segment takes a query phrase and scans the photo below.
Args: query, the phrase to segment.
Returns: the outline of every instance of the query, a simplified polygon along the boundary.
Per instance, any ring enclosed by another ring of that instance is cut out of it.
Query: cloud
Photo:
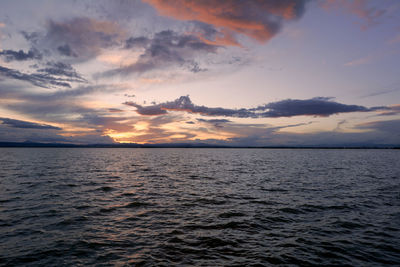
[[[132,131],[135,129],[134,128],[130,122],[126,123],[121,123],[121,121],[125,121],[128,119],[124,117],[120,117],[102,116],[101,114],[97,114],[93,112],[91,113],[82,114],[81,118],[79,120],[93,126],[98,126],[97,128],[103,132],[106,130],[112,130],[120,132],[127,132]]]
[[[212,124],[214,127],[221,128],[223,127],[223,124],[231,122],[230,120],[224,119],[204,119],[198,118],[197,121],[205,123]]]
[[[32,92],[24,87],[14,85],[9,87],[6,83],[5,85],[0,86],[0,95],[5,99],[17,99],[21,101],[34,102],[40,102],[39,106],[50,106],[56,101],[60,100],[77,102],[77,98],[90,94],[101,92],[114,92],[121,89],[115,85],[98,85],[78,86],[72,89],[60,89],[55,91],[37,92]],[[61,104],[60,108],[63,106]]]
[[[56,127],[51,125],[43,124],[36,123],[32,122],[18,120],[7,118],[1,118],[0,116],[0,121],[1,121],[3,125],[5,125],[16,128],[36,129],[55,130],[62,130],[62,128]]]
[[[38,69],[37,72],[43,73],[47,75],[49,75],[63,77],[69,78],[69,80],[67,81],[74,82],[87,82],[87,80],[83,78],[80,74],[78,74],[76,70],[69,64],[61,62],[47,62],[45,68]]]
[[[152,41],[148,38],[143,36],[139,37],[130,37],[130,38],[126,40],[125,44],[125,48],[127,49],[138,48],[143,48],[147,46]]]
[[[389,120],[385,121],[376,121],[359,124],[355,127],[358,129],[363,129],[379,131],[391,133],[397,133],[396,135],[400,138],[400,120]]]
[[[40,60],[42,59],[42,55],[39,51],[35,49],[32,49],[27,52],[27,53],[22,50],[17,51],[11,50],[4,50],[0,51],[0,56],[2,56],[4,57],[6,62],[15,61],[20,61],[31,60],[35,59]]]
[[[328,10],[333,9],[341,9],[348,13],[352,14],[356,16],[364,21],[361,27],[364,30],[379,23],[379,19],[384,16],[387,12],[387,10],[383,8],[379,8],[371,7],[370,3],[374,1],[360,0],[328,0],[326,1],[320,1],[322,7]]]
[[[400,145],[400,120],[396,121],[379,121],[358,125],[352,130],[359,130],[356,132],[330,131],[325,131],[297,133],[286,131],[285,129],[309,124],[314,122],[309,122],[275,127],[275,126],[259,124],[250,125],[233,123],[230,123],[222,129],[234,136],[226,139],[217,138],[217,139],[202,140],[202,142],[219,145],[238,146],[316,146],[314,147],[323,146],[329,147],[346,146],[363,146],[386,145]]]
[[[151,116],[167,114],[170,111],[184,111],[184,112],[201,114],[205,116],[219,116],[245,118],[268,118],[289,117],[305,115],[308,116],[317,116],[324,117],[339,113],[358,112],[367,112],[387,109],[387,107],[375,107],[369,108],[357,105],[348,105],[332,101],[330,98],[318,97],[304,100],[288,99],[280,101],[268,103],[268,104],[249,109],[244,108],[238,109],[230,109],[218,107],[212,108],[204,106],[200,106],[193,104],[189,96],[181,96],[181,97],[173,101],[146,106],[140,105],[134,102],[125,102],[126,105],[135,107],[138,114]]]
[[[0,76],[1,76],[17,80],[24,81],[36,86],[45,88],[58,87],[65,87],[69,88],[72,86],[68,83],[72,80],[61,78],[55,77],[51,75],[40,73],[36,73],[30,74],[21,72],[17,70],[4,67],[0,66]]]
[[[386,94],[394,93],[395,92],[400,91],[400,88],[389,88],[391,89],[386,89],[377,91],[363,95],[362,94],[361,98],[365,98],[370,97],[378,96]]]
[[[125,112],[123,110],[115,108],[110,108],[107,110],[111,113],[118,113]]]
[[[61,123],[84,129],[87,131],[91,131],[95,130],[101,133],[103,133],[109,130],[128,132],[134,130],[131,122],[127,121],[128,118],[117,116],[109,116],[110,114],[107,109],[97,109],[89,108],[79,102],[67,98],[67,97],[58,99],[54,98],[48,102],[48,98],[40,99],[40,97],[33,97],[31,96],[22,101],[5,105],[7,109],[16,111],[20,113],[27,114],[34,118],[37,118],[51,122]]]
[[[27,142],[50,143],[79,144],[108,144],[115,143],[111,137],[103,135],[99,133],[83,133],[72,135],[60,135],[60,131],[52,131],[48,129],[32,128],[20,128],[10,127],[7,125],[0,124],[0,142]]]
[[[189,142],[190,139],[196,137],[196,133],[190,131],[186,128],[177,126],[177,124],[181,123],[185,124],[186,118],[179,115],[175,115],[169,114],[164,116],[150,117],[135,117],[130,119],[130,123],[135,126],[133,131],[126,132],[126,136],[116,137],[116,141],[121,142],[155,143],[184,142]],[[170,126],[170,124],[175,125],[174,127],[165,127],[166,125]],[[137,127],[137,125],[141,125],[144,127]]]
[[[124,104],[135,107],[138,114],[143,115],[160,115],[165,114],[169,111],[183,111],[191,113],[196,113],[208,116],[217,116],[240,117],[252,117],[253,112],[243,109],[238,110],[234,109],[216,108],[211,108],[204,106],[198,106],[193,104],[189,96],[182,96],[174,101],[157,104],[148,106],[142,106],[133,102],[125,102]]]
[[[336,128],[335,127],[334,131],[341,131],[342,129],[342,125],[346,124],[349,122],[346,120],[342,120],[338,122]]]
[[[267,1],[259,0],[249,0],[245,1],[227,0],[223,1],[215,0],[204,0],[200,1],[184,0],[143,0],[156,8],[162,15],[173,17],[178,20],[191,21],[196,21],[211,25],[216,28],[216,32],[212,35],[205,35],[206,38],[211,38],[208,41],[222,45],[239,45],[235,35],[243,35],[261,42],[267,41],[277,34],[285,21],[295,20],[300,18],[304,12],[306,0],[272,0]]]
[[[180,34],[171,30],[167,30],[156,33],[152,38],[140,37],[130,38],[126,40],[125,47],[127,49],[144,49],[144,52],[141,54],[136,62],[131,65],[108,71],[102,75],[105,76],[112,76],[118,74],[126,75],[136,73],[138,74],[164,68],[168,66],[178,66],[189,65],[191,70],[195,72],[199,71],[200,69],[194,59],[198,56],[208,53],[216,53],[218,46],[205,43],[196,36],[188,34]]]
[[[116,90],[104,85],[98,85],[96,86],[87,86],[66,90],[58,90],[54,92],[36,93],[13,87],[7,89],[6,86],[0,88],[0,93],[4,99],[19,100],[17,101],[8,101],[1,105],[9,110],[17,111],[18,113],[27,114],[31,117],[42,120],[51,121],[59,123],[70,123],[80,127],[89,127],[99,129],[116,128],[120,129],[124,127],[119,122],[126,119],[122,117],[107,117],[111,114],[107,108],[100,108],[96,109],[88,107],[80,98],[85,95],[97,92],[105,92],[108,90]],[[123,129],[132,129],[132,127],[126,127]]]
[[[368,112],[383,109],[386,107],[376,107],[368,108],[363,106],[355,105],[348,105],[332,101],[331,102],[331,98],[321,97],[318,97],[310,99],[304,100],[289,99],[270,103],[250,110],[257,111],[264,111],[260,115],[263,117],[289,117],[302,115],[326,117],[331,115],[340,113],[357,112]]]
[[[84,61],[92,58],[100,54],[102,50],[120,44],[125,37],[125,34],[118,24],[113,22],[97,20],[92,18],[79,17],[61,21],[49,20],[46,25],[45,33],[38,32],[28,33],[22,32],[26,40],[30,42],[32,46],[47,49],[62,56],[73,58],[78,61]]]
[[[50,102],[37,99],[24,101],[20,103],[14,103],[6,105],[7,108],[24,114],[28,114],[32,117],[52,122],[68,124],[74,126],[72,127],[84,128],[88,131],[96,130],[103,133],[107,130],[121,131],[123,132],[132,131],[134,128],[130,122],[125,122],[127,118],[119,116],[108,116],[110,115],[107,109],[97,109],[89,108],[79,102],[64,98],[65,99],[55,99]]]
[[[367,57],[363,57],[358,59],[352,60],[344,64],[346,66],[350,66],[348,67],[362,65],[370,63],[374,58],[373,56],[365,56]]]
[[[78,57],[78,55],[73,52],[71,48],[68,44],[64,44],[66,45],[61,45],[57,47],[58,52],[62,55],[64,56],[71,57]]]
[[[15,111],[21,114],[29,114],[29,117],[50,122],[67,124],[73,128],[77,127],[91,131],[94,129],[104,133],[106,130],[125,131],[131,131],[133,128],[130,122],[124,117],[119,116],[115,113],[119,109],[110,109],[107,107],[91,108],[86,104],[83,96],[100,92],[114,92],[123,88],[114,85],[93,85],[76,87],[72,89],[60,90],[49,90],[38,92],[24,86],[12,85],[7,85],[7,82],[0,85],[0,94],[3,100],[1,104],[2,108],[9,110]],[[111,115],[110,111],[115,111]]]
[[[380,113],[379,116],[387,116],[400,114],[400,105],[394,105],[387,107],[384,112]]]

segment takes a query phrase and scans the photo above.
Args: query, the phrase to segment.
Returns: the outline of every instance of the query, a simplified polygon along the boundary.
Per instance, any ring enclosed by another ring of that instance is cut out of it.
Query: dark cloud
[[[0,118],[0,121],[5,125],[16,128],[36,129],[55,130],[62,130],[61,128],[50,125],[45,124],[41,124],[32,122],[18,120],[7,118]]]
[[[36,73],[24,73],[17,70],[4,67],[0,66],[0,76],[2,76],[13,79],[28,82],[36,86],[45,88],[60,87],[71,88],[71,82],[75,82],[79,83],[88,82],[69,64],[58,62],[47,62],[44,68],[41,68],[36,71]]]
[[[210,42],[226,45],[239,45],[235,35],[244,35],[261,42],[267,41],[277,34],[285,21],[295,20],[301,17],[304,12],[306,0],[249,0],[245,1],[227,0],[223,1],[217,0],[205,0],[201,1],[183,0],[144,0],[157,9],[161,14],[181,20],[191,21],[195,21],[203,23],[201,29],[206,32],[206,37],[213,36]],[[216,29],[217,33],[213,32],[211,26]],[[208,28],[203,25],[205,24],[211,25]]]
[[[98,92],[114,92],[119,89],[113,86],[105,85],[81,86],[74,89],[38,92],[27,89],[23,87],[13,86],[8,87],[6,83],[0,86],[0,94],[4,100],[7,99],[13,100],[17,99],[19,101],[6,101],[1,105],[8,110],[12,110],[22,114],[29,114],[29,116],[38,120],[43,120],[49,122],[72,124],[76,127],[95,129],[103,132],[108,129],[119,130],[133,130],[132,126],[127,122],[122,122],[127,118],[119,117],[114,117],[110,116],[110,111],[106,108],[100,108],[96,109],[87,107],[81,99],[81,96]]]
[[[68,51],[74,51],[69,55],[74,55],[75,52],[78,57],[88,57],[96,55],[99,53],[101,48],[106,48],[115,45],[121,37],[122,33],[121,29],[114,23],[106,21],[100,21],[90,18],[76,18],[63,22],[58,22],[50,20],[47,25],[47,33],[45,38],[57,47],[58,51],[64,54]]]
[[[400,140],[400,120],[388,120],[386,121],[376,121],[365,123],[359,124],[355,127],[358,129],[363,129],[379,131],[391,133],[396,133]]]
[[[40,102],[39,106],[47,106],[44,104],[51,105],[53,102],[61,100],[77,102],[77,98],[86,95],[98,92],[114,92],[119,89],[108,85],[99,85],[79,86],[72,89],[68,89],[52,91],[43,92],[37,93],[25,90],[19,86],[5,86],[0,86],[0,93],[4,99],[18,99],[22,101],[32,102]]]
[[[40,99],[40,97],[31,97],[22,102],[7,104],[5,108],[16,111],[21,113],[28,114],[32,117],[51,122],[72,124],[76,127],[94,129],[102,133],[107,130],[111,130],[127,132],[134,129],[132,125],[129,121],[125,122],[128,119],[124,117],[117,117],[109,116],[109,112],[104,109],[97,109],[87,108],[79,102],[66,98],[59,98],[61,99],[54,98],[48,102],[48,98]]]
[[[215,108],[211,108],[204,106],[198,106],[193,104],[189,96],[182,96],[174,101],[173,101],[147,106],[142,106],[133,102],[125,102],[124,104],[135,107],[138,114],[145,115],[158,115],[165,114],[169,111],[183,111],[191,113],[197,113],[208,116],[217,116],[240,117],[251,117],[252,113],[255,118],[254,112],[251,112],[246,109],[235,109]]]
[[[103,133],[109,130],[128,132],[135,130],[128,118],[120,116],[115,116],[118,114],[110,114],[110,112],[122,112],[122,110],[116,109],[98,108],[98,109],[87,107],[83,101],[81,101],[81,96],[97,92],[115,91],[115,87],[103,85],[91,86],[78,87],[73,89],[63,90],[58,90],[54,92],[41,92],[43,93],[32,92],[13,87],[6,89],[0,86],[0,94],[6,99],[18,99],[18,101],[11,101],[8,103],[3,103],[1,107],[23,114],[29,114],[30,117],[45,121],[73,125],[75,127],[89,129],[90,131],[95,130]]]
[[[387,107],[384,110],[384,112],[380,113],[379,116],[387,116],[396,115],[400,114],[400,105],[395,105]]]
[[[23,73],[17,70],[4,67],[0,66],[0,76],[1,76],[17,80],[24,81],[36,86],[45,88],[58,87],[65,87],[70,88],[71,86],[68,82],[69,80],[64,79],[55,77],[47,74],[37,73],[30,74],[26,73]]]
[[[197,121],[211,124],[215,127],[220,128],[224,127],[223,126],[223,124],[231,122],[230,120],[224,119],[204,119],[198,118]]]
[[[125,112],[123,110],[115,108],[109,108],[108,111],[112,113],[116,113]]]
[[[203,142],[220,145],[237,146],[312,146],[335,147],[339,146],[343,147],[348,146],[363,146],[386,145],[400,145],[400,120],[394,121],[377,121],[358,125],[353,130],[364,130],[360,132],[323,131],[307,133],[295,133],[286,131],[285,129],[309,124],[314,122],[309,122],[275,127],[268,125],[251,125],[230,123],[223,130],[230,133],[234,136],[225,140],[218,139],[208,140],[203,140]]]
[[[29,42],[33,44],[37,44],[38,41],[41,37],[39,33],[37,32],[31,32],[21,31],[21,33],[25,39]]]
[[[147,46],[151,41],[149,38],[145,37],[130,37],[132,38],[127,39],[125,43],[125,47],[126,49],[139,48],[143,48]]]
[[[16,87],[7,88],[7,86],[0,86],[0,93],[4,99],[18,99],[18,101],[11,101],[7,103],[3,103],[2,106],[10,110],[16,111],[23,114],[28,114],[32,117],[41,120],[63,123],[74,123],[82,127],[101,127],[99,117],[106,117],[110,114],[108,110],[103,108],[97,109],[90,108],[83,104],[81,100],[81,96],[97,92],[115,91],[115,89],[105,85],[99,85],[95,86],[86,86],[65,90],[59,90],[52,92],[40,92],[42,93],[33,92]],[[124,119],[118,118],[119,119],[104,119],[103,122],[110,122],[113,120],[117,122]]]
[[[78,17],[62,21],[49,20],[46,25],[46,28],[44,32],[36,32],[30,33],[22,32],[26,40],[30,42],[32,46],[42,50],[47,50],[63,56],[68,57],[77,61],[84,61],[92,58],[100,54],[103,49],[112,47],[121,43],[125,36],[124,32],[117,23],[106,21],[97,20],[92,18]]]
[[[250,110],[255,112],[262,111],[258,116],[265,117],[289,117],[302,115],[321,116],[328,116],[339,113],[358,112],[365,112],[377,110],[386,108],[384,107],[378,107],[368,108],[363,106],[355,105],[348,105],[332,101],[330,98],[320,97],[310,99],[306,100],[302,100],[290,99],[270,103]]]
[[[19,128],[11,127],[4,125],[0,123],[0,142],[28,142],[51,143],[59,143],[82,144],[105,144],[116,143],[109,136],[105,136],[100,133],[87,132],[85,133],[77,133],[73,136],[64,135],[60,135],[60,131],[52,131],[35,128]]]
[[[135,107],[138,114],[152,116],[165,114],[169,111],[181,111],[201,114],[207,116],[220,116],[244,118],[267,118],[288,117],[305,115],[310,116],[320,116],[324,117],[339,113],[358,112],[367,112],[385,109],[387,107],[376,107],[368,108],[363,106],[353,105],[348,105],[332,101],[330,98],[324,98],[320,97],[304,100],[297,100],[289,99],[270,103],[256,108],[246,109],[230,109],[218,107],[212,108],[204,106],[200,106],[193,104],[189,96],[182,96],[174,101],[145,106],[140,105],[134,102],[125,102],[124,104]]]
[[[44,68],[38,69],[37,72],[52,76],[56,76],[69,78],[68,82],[88,82],[79,74],[78,74],[76,70],[69,64],[61,62],[47,62],[46,67]]]
[[[128,48],[143,48],[144,52],[139,57],[138,61],[128,66],[109,71],[103,74],[105,76],[110,76],[119,74],[126,75],[136,73],[142,73],[171,66],[180,66],[189,65],[190,70],[197,72],[202,70],[194,60],[198,56],[208,53],[215,53],[219,46],[208,44],[197,37],[189,34],[179,34],[170,30],[157,32],[152,38],[142,37],[131,38],[127,40],[125,46]]]
[[[77,57],[77,54],[73,52],[71,48],[68,44],[63,44],[65,45],[58,46],[57,49],[60,54],[64,56],[71,57]]]
[[[102,132],[108,129],[109,129],[122,132],[126,132],[133,131],[134,127],[129,122],[127,123],[120,123],[128,119],[124,117],[120,117],[102,116],[101,114],[91,113],[85,113],[87,114],[82,114],[80,121],[87,123],[90,125],[93,125],[98,126],[98,129],[101,129]]]
[[[35,60],[34,59],[40,60],[42,59],[42,55],[39,51],[35,49],[32,49],[27,52],[27,53],[22,50],[17,51],[11,50],[4,50],[0,51],[0,56],[2,56],[4,57],[6,62],[15,61]]]

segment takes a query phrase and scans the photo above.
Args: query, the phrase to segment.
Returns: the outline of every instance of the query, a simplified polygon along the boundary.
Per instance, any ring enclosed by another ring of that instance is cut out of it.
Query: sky
[[[203,143],[215,145],[248,146],[329,146],[400,145],[400,2],[396,0],[369,1],[365,0],[201,0],[107,0],[60,1],[40,0],[31,1],[13,0],[2,0],[0,12],[0,142],[31,142],[88,144],[129,143]]]

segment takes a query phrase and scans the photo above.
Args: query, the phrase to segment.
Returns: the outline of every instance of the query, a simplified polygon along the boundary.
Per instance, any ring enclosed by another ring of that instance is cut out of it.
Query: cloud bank
[[[367,112],[387,109],[387,107],[373,107],[369,108],[357,105],[348,105],[332,101],[331,98],[318,97],[304,100],[290,99],[274,102],[254,108],[246,109],[247,108],[235,109],[230,109],[218,107],[213,108],[204,106],[195,105],[191,100],[189,96],[181,96],[181,97],[173,101],[166,102],[152,105],[144,106],[138,104],[134,102],[125,102],[125,104],[136,108],[136,112],[141,115],[153,116],[166,114],[170,111],[179,111],[200,114],[206,116],[219,116],[243,118],[268,118],[289,117],[305,115],[306,116],[313,116],[326,117],[334,114],[354,112]]]

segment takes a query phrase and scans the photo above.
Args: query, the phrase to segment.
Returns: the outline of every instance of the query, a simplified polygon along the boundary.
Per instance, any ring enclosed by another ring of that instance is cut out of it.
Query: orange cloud
[[[304,10],[305,1],[301,0],[286,0],[274,1],[252,0],[243,1],[229,0],[222,1],[214,0],[204,0],[200,1],[184,0],[143,0],[159,10],[158,11],[163,15],[172,17],[179,20],[196,21],[217,27],[217,33],[211,38],[214,43],[225,45],[239,45],[235,37],[236,34],[240,34],[256,40],[260,42],[265,42],[271,39],[281,28],[283,21],[291,20],[299,18],[302,14]]]

